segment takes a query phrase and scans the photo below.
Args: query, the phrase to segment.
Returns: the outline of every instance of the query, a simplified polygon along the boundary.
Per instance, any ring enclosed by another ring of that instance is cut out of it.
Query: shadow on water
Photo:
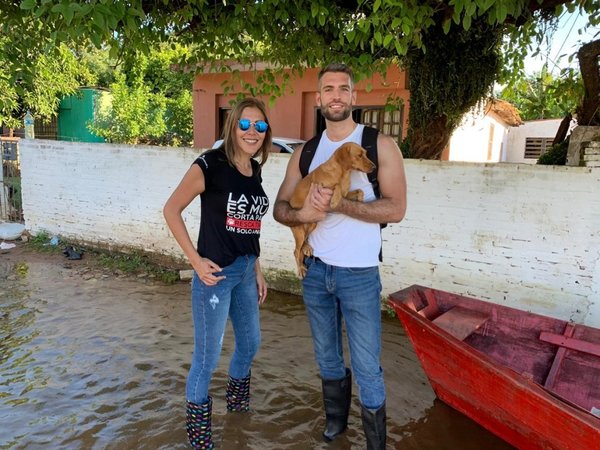
[[[187,284],[168,286],[135,279],[124,279],[98,274],[92,277],[82,277],[75,262],[65,266],[58,256],[48,257],[24,253],[21,260],[0,258],[0,449],[188,449],[184,428],[184,386],[192,349],[192,328]],[[365,449],[358,399],[354,395],[348,432],[329,445],[320,441],[323,422],[319,379],[313,355],[310,334],[301,299],[295,296],[271,292],[267,304],[262,310],[262,345],[253,368],[251,414],[226,413],[224,394],[228,360],[233,345],[231,329],[227,331],[221,361],[211,386],[211,394],[214,398],[213,427],[217,449],[277,449],[296,450],[319,449]],[[509,446],[462,415],[436,400],[398,320],[385,318],[383,335],[383,359],[388,395],[388,448],[409,449],[509,449]]]

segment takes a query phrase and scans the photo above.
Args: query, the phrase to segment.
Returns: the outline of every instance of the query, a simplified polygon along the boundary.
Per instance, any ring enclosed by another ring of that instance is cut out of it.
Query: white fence
[[[600,326],[600,169],[509,164],[486,164],[407,160],[406,167],[409,188],[407,216],[402,223],[389,225],[383,232],[384,248],[383,279],[384,295],[416,283],[594,326]],[[182,256],[162,217],[162,206],[200,150],[34,140],[21,142],[21,165],[24,215],[27,229],[34,233],[43,230],[86,242],[135,247],[147,251]],[[263,267],[294,273],[293,240],[289,229],[275,222],[269,213],[263,222],[261,238]],[[286,168],[288,155],[271,155],[263,171],[264,185],[272,204]],[[199,202],[186,209],[186,219],[194,242],[197,236],[199,219]]]

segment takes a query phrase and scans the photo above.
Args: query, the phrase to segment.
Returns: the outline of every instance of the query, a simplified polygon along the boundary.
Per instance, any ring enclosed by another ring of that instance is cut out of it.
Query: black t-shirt
[[[234,167],[230,165],[222,149],[214,149],[204,153],[194,161],[203,171],[205,179],[205,190],[201,195],[201,219],[197,250],[201,256],[208,258],[222,267],[229,265],[240,255],[260,255],[259,238],[262,218],[268,210],[269,200],[262,187],[261,167],[256,160],[251,159],[253,174],[249,177],[242,174]]]

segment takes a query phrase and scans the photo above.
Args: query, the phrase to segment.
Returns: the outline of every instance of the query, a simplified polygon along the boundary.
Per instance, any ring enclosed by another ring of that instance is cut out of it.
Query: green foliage
[[[591,26],[600,24],[600,0],[588,0],[584,2],[543,0],[528,3],[521,0],[433,0],[400,2],[396,0],[346,1],[300,0],[296,1],[268,0],[215,1],[193,0],[184,2],[128,0],[94,0],[75,2],[52,0],[22,0],[0,4],[0,25],[5,36],[10,36],[8,75],[6,81],[11,85],[22,78],[29,84],[33,77],[29,54],[54,54],[58,43],[92,42],[97,48],[108,47],[111,58],[125,60],[138,53],[148,54],[162,44],[174,42],[194,48],[191,53],[178,55],[180,66],[232,71],[229,61],[253,66],[258,62],[271,63],[274,75],[289,67],[294,75],[301,75],[305,67],[316,67],[335,60],[351,65],[360,79],[391,64],[405,65],[414,63],[416,53],[435,51],[450,69],[448,77],[438,70],[433,77],[425,60],[420,65],[421,71],[409,70],[412,85],[415,78],[426,77],[425,82],[416,81],[421,92],[418,100],[411,99],[411,107],[420,111],[413,119],[426,118],[428,109],[447,110],[449,121],[437,123],[439,130],[430,129],[430,133],[449,134],[457,120],[461,105],[474,104],[472,94],[481,91],[476,85],[457,90],[449,86],[438,86],[452,81],[463,67],[462,54],[451,51],[459,46],[453,41],[460,28],[467,34],[483,30],[484,23],[494,43],[500,33],[506,33],[507,61],[512,62],[511,69],[501,72],[499,64],[492,67],[475,66],[484,76],[479,85],[489,85],[489,76],[493,75],[495,81],[502,81],[523,69],[522,59],[530,44],[541,37],[540,24],[551,23],[566,8],[572,10],[577,8],[588,12]],[[250,90],[253,95],[265,94],[272,99],[284,92],[277,77],[268,76]],[[445,43],[450,51],[446,54],[430,47],[432,34],[447,37]],[[1,105],[10,104],[12,97],[0,91]],[[496,48],[478,48],[488,55]],[[469,51],[469,42],[463,42],[465,50]],[[423,128],[422,124],[412,124],[413,128]],[[413,143],[416,147],[420,138],[415,138]]]
[[[91,131],[111,142],[135,144],[152,144],[182,146],[190,146],[193,138],[192,97],[191,92],[193,73],[174,70],[173,65],[184,55],[188,53],[188,49],[180,45],[171,46],[164,45],[147,55],[141,54],[131,55],[118,70],[111,74],[116,79],[110,86],[111,96],[104,98],[102,102],[98,102],[95,120],[89,126]]]
[[[150,256],[140,251],[133,251],[129,253],[112,251],[88,247],[84,247],[77,245],[77,248],[82,250],[90,257],[102,267],[112,271],[118,271],[130,275],[142,274],[143,273],[150,274],[161,282],[168,284],[172,284],[179,280],[179,274],[177,270],[163,266],[153,261]],[[50,245],[51,234],[43,230],[29,240],[28,245],[37,251],[47,253],[62,253],[65,247],[74,244],[61,238],[58,245]]]
[[[59,245],[50,245],[51,236],[49,232],[42,230],[36,235],[30,238],[27,244],[39,252],[50,253],[57,253],[62,252],[64,247],[60,245],[64,244],[60,241]]]
[[[501,32],[497,26],[490,26],[486,21],[478,20],[471,23],[468,29],[453,24],[446,34],[440,26],[432,27],[424,33],[423,40],[427,51],[413,50],[407,54],[407,66],[410,76],[409,86],[411,98],[408,135],[412,144],[411,149],[413,158],[438,158],[446,145],[452,132],[460,122],[464,114],[490,93],[499,68]]]
[[[134,80],[133,85],[127,85],[124,74],[118,74],[115,82],[110,87],[111,95],[103,96],[101,101],[97,101],[94,122],[88,126],[90,131],[110,142],[115,142],[133,144],[146,143],[164,134],[166,130],[166,125],[164,120],[165,108],[165,101],[164,97],[152,93],[149,87],[143,83],[141,79]]]
[[[399,147],[404,158],[412,158],[412,154],[410,146],[410,140],[408,137],[404,139],[401,142]]]
[[[20,176],[15,177],[11,176],[11,177],[4,176],[3,183],[4,187],[8,188],[11,194],[10,199],[12,205],[15,209],[20,210],[22,209],[22,203],[21,180]]]
[[[155,262],[146,254],[139,251],[135,251],[128,253],[100,250],[102,249],[89,249],[88,252],[96,256],[98,261],[101,266],[112,271],[118,271],[128,275],[145,274],[151,274],[160,281],[167,284],[173,284],[179,280],[179,272],[173,269],[163,267]]]
[[[42,246],[45,244],[47,244],[50,239],[50,235],[47,231],[43,230],[38,233],[38,234],[34,236],[29,240],[29,244],[37,248],[38,247]]]
[[[475,104],[490,91],[500,64],[499,55],[499,47],[501,36],[499,29],[482,21],[472,23],[468,30],[455,26],[451,27],[448,33],[444,33],[440,27],[431,27],[424,36],[427,52],[415,51],[409,53],[407,66],[410,73],[420,74],[410,78],[411,106],[410,110],[411,126],[424,127],[430,117],[446,116],[448,123],[454,126],[459,123],[464,113]]]
[[[165,122],[167,131],[160,142],[162,145],[183,146],[191,146],[193,141],[193,121],[191,88],[187,90],[183,90],[177,94],[167,98],[166,101]]]
[[[544,67],[542,71],[533,75],[523,78],[504,88],[499,97],[517,106],[522,120],[531,120],[557,118],[561,118],[570,112],[574,112],[583,95],[583,85],[579,72],[571,69],[564,69],[556,80]]]
[[[569,141],[568,139],[555,145],[549,150],[542,154],[538,159],[537,164],[546,165],[564,165],[566,164]]]
[[[77,48],[74,52],[79,62],[81,68],[90,74],[88,82],[90,86],[108,88],[115,80],[115,75],[118,71],[119,62],[110,58],[108,49],[83,48]]]
[[[384,309],[387,315],[391,318],[397,318],[397,316],[396,312],[388,300],[384,299],[383,301],[382,299]]]
[[[216,63],[232,59],[240,63],[271,62],[278,67],[289,67],[299,70],[336,59],[349,63],[362,75],[370,73],[380,58],[396,57],[401,59],[412,49],[424,49],[423,35],[433,25],[441,26],[446,34],[453,24],[468,30],[480,19],[492,26],[509,24],[507,30],[514,40],[510,46],[515,56],[519,56],[537,34],[535,25],[558,16],[564,9],[554,1],[524,2],[520,0],[507,0],[500,2],[489,0],[436,0],[399,2],[395,0],[377,0],[373,2],[324,2],[320,0],[301,0],[294,2],[275,0],[229,2],[196,0],[187,2],[145,2],[141,0],[115,0],[109,3],[97,0],[81,2],[22,0],[19,6],[3,6],[0,15],[5,31],[29,23],[27,36],[36,36],[15,43],[17,48],[43,47],[49,49],[54,42],[79,42],[83,36],[99,48],[107,44],[113,58],[136,52],[148,53],[160,44],[174,39],[183,44],[195,44],[194,52],[180,57],[182,62]],[[577,5],[590,13],[590,23],[597,24],[600,16],[599,0],[576,2],[565,0],[571,10]],[[513,45],[524,41],[527,45]]]
[[[4,125],[10,128],[22,127],[22,118],[27,110],[31,111],[34,117],[47,120],[56,115],[57,109],[62,96],[74,94],[79,86],[89,84],[93,79],[92,74],[84,67],[80,66],[75,55],[70,51],[66,45],[62,44],[51,54],[37,54],[29,62],[30,78],[22,78],[15,81],[4,71],[0,75],[0,125]],[[10,67],[11,63],[5,50],[9,45],[7,38],[1,38],[0,43],[0,66],[5,67]]]

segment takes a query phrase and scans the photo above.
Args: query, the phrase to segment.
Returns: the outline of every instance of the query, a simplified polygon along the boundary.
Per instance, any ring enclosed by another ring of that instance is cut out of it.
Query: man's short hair
[[[318,75],[319,90],[321,85],[321,80],[325,73],[331,72],[344,73],[348,75],[351,83],[352,90],[354,86],[354,79],[353,72],[351,68],[345,64],[341,63],[329,63],[326,67],[322,68]]]

